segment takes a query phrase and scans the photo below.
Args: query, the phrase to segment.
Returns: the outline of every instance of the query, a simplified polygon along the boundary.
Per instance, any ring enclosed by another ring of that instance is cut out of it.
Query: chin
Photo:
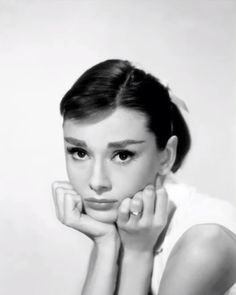
[[[106,223],[115,223],[117,219],[117,210],[102,211],[98,210],[94,210],[89,208],[85,208],[86,214],[88,215],[94,219],[101,222]]]

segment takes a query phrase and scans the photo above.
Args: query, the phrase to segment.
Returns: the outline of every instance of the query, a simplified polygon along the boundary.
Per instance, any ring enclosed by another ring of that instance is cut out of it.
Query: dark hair
[[[160,150],[164,149],[168,140],[172,135],[176,135],[178,139],[177,153],[175,162],[172,168],[173,173],[177,171],[181,165],[191,146],[191,139],[188,127],[179,109],[171,100],[168,87],[166,87],[156,78],[150,74],[133,66],[129,61],[121,60],[107,60],[94,66],[86,71],[75,83],[62,99],[60,106],[60,111],[64,119],[72,119],[77,120],[93,116],[109,110],[114,110],[118,107],[124,107],[138,111],[146,115],[148,119],[148,129],[155,134],[157,146]]]

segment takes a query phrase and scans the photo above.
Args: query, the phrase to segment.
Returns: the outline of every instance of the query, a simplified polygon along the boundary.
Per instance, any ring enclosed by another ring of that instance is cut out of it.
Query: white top
[[[161,246],[161,251],[155,255],[152,280],[152,291],[154,295],[158,294],[159,284],[168,258],[171,251],[178,240],[183,234],[187,230],[194,225],[209,223],[218,224],[223,226],[231,231],[236,235],[236,208],[229,203],[223,200],[210,197],[206,195],[200,194],[192,187],[183,184],[175,183],[167,180],[164,185],[168,193],[169,199],[174,202],[176,206],[176,210],[168,228],[164,241]],[[224,295],[236,295],[236,283]]]

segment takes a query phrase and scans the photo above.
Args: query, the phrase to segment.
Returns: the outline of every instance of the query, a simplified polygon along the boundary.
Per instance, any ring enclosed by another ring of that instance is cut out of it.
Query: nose
[[[112,186],[111,181],[107,172],[103,164],[101,163],[95,163],[92,168],[92,171],[91,176],[89,182],[89,188],[96,192],[96,194],[100,195],[105,192],[111,190]]]

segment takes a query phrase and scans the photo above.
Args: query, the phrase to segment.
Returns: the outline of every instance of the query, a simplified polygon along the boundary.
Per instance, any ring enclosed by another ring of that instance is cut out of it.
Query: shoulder
[[[214,259],[214,263],[220,263],[225,261],[228,257],[232,258],[230,254],[236,254],[236,236],[226,228],[218,224],[199,224],[193,226],[185,232],[176,244],[171,253],[170,258],[174,255],[178,253],[187,256],[192,259],[193,263],[195,263],[207,259],[209,263],[211,259]],[[236,263],[236,257],[235,260]]]
[[[192,295],[205,294],[223,294],[236,280],[236,238],[233,233],[221,226],[216,224],[202,224],[200,225],[194,225],[183,234],[172,250],[166,265],[162,278],[160,286],[160,294],[162,295],[171,294],[171,290],[175,289],[176,293]],[[172,289],[168,292],[170,284]]]
[[[236,236],[236,208],[230,203],[225,200],[217,198],[214,198],[208,195],[200,193],[193,187],[183,184],[168,184],[166,188],[170,200],[173,201],[176,206],[176,211],[173,219],[171,232],[173,237],[172,247],[176,242],[187,230],[191,228],[195,225],[206,224],[210,224],[221,225],[226,228],[230,229]]]

